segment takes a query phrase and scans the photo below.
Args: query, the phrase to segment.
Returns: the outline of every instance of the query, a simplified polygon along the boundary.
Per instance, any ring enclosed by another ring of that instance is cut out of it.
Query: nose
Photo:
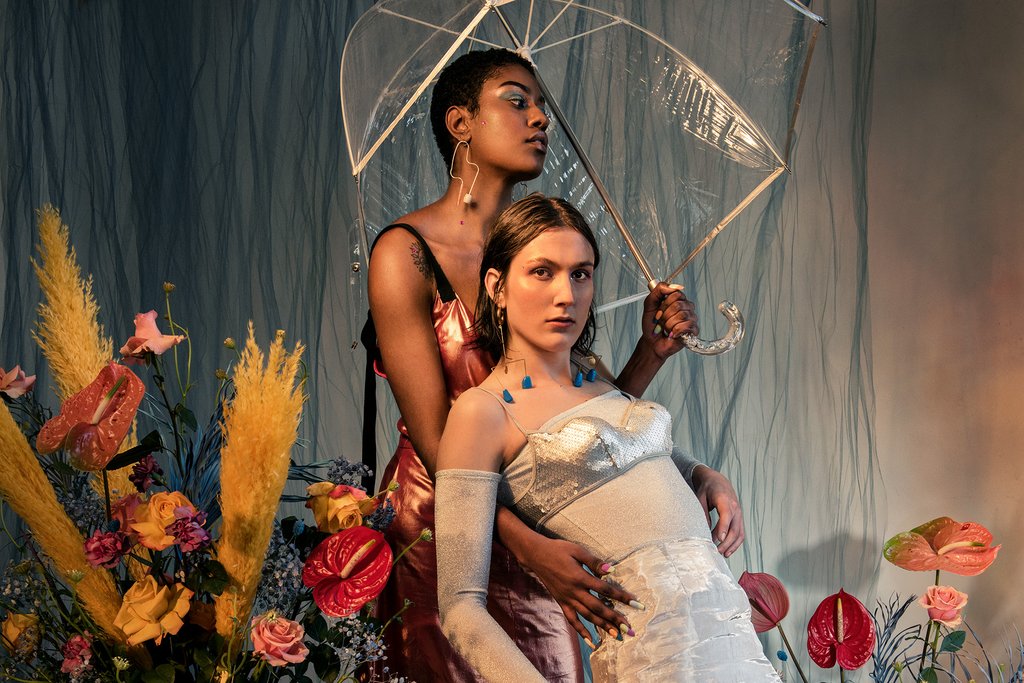
[[[550,123],[550,119],[544,109],[540,106],[534,105],[530,124],[532,127],[536,127],[543,131],[546,131]]]
[[[576,302],[576,293],[574,283],[569,273],[556,278],[554,286],[555,287],[553,303],[557,306],[569,308]]]

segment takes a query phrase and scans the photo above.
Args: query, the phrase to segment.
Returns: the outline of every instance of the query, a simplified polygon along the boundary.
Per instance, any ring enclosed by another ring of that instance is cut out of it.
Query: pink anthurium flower
[[[344,617],[356,612],[381,592],[390,575],[392,564],[392,552],[382,533],[363,526],[355,526],[335,533],[314,548],[304,565],[302,579],[305,586],[313,588],[314,603],[326,614],[336,617]]]
[[[739,584],[746,594],[752,608],[751,615],[754,628],[757,633],[766,632],[778,626],[788,613],[789,607],[789,601],[788,594],[780,580],[768,573],[753,573],[744,571],[739,580]]]
[[[160,355],[172,347],[183,341],[185,337],[181,335],[165,335],[161,333],[156,324],[157,313],[154,309],[146,313],[140,313],[135,315],[135,335],[129,338],[120,350],[121,354],[127,358],[143,358],[148,353]]]
[[[897,566],[912,571],[923,571],[942,570],[965,576],[977,575],[986,570],[994,561],[1001,546],[991,547],[993,536],[984,526],[972,522],[960,523],[948,517],[940,517],[913,529],[896,535],[886,542],[883,551],[883,556]]]
[[[837,662],[842,670],[853,670],[863,666],[872,655],[876,638],[874,623],[865,606],[857,599],[841,589],[838,593],[828,597],[819,604],[808,625],[807,649],[811,658],[820,668],[832,668]]]
[[[19,365],[15,365],[10,371],[6,371],[0,366],[0,392],[13,399],[22,396],[31,389],[37,376],[27,376]]]
[[[141,380],[125,366],[111,363],[102,369],[94,381],[64,402],[58,415],[46,422],[37,436],[37,449],[42,455],[64,448],[70,451],[72,465],[82,470],[101,470],[117,454],[117,450],[127,434],[145,392],[145,387]]]

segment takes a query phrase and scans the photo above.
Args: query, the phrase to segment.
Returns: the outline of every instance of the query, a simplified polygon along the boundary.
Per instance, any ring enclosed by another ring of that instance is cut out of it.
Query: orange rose
[[[180,507],[187,507],[193,515],[197,512],[194,506],[182,493],[176,492],[160,492],[153,495],[146,504],[140,504],[135,511],[135,521],[131,525],[131,529],[138,537],[138,542],[145,547],[154,550],[163,550],[174,544],[175,540],[174,536],[167,534],[165,528],[176,521],[175,510]]]
[[[374,499],[368,498],[365,492],[360,489],[345,485],[336,485],[331,482],[321,482],[307,486],[307,493],[310,497],[305,506],[313,511],[318,531],[332,534],[362,524],[362,516],[372,511],[376,504]]]
[[[168,586],[160,586],[153,577],[149,575],[137,582],[125,593],[121,607],[114,621],[114,625],[122,630],[128,638],[128,644],[132,646],[153,639],[159,645],[165,634],[175,635],[183,626],[183,618],[188,612],[193,591],[178,583]]]

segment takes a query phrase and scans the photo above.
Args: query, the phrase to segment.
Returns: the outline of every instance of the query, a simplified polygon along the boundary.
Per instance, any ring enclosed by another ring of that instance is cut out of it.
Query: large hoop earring
[[[465,187],[463,178],[454,174],[454,165],[458,149],[461,145],[465,145],[467,150],[466,155],[466,163],[475,169],[475,174],[469,189],[464,195],[462,200],[465,205],[470,205],[472,202],[472,191],[479,176],[480,170],[479,166],[471,161],[470,156],[470,145],[468,141],[459,139],[453,151],[449,172],[451,178],[460,182],[460,193]]]

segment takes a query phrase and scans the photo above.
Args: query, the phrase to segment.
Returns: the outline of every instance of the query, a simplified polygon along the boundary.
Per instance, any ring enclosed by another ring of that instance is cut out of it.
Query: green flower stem
[[[801,667],[793,649],[782,627],[781,622],[780,622],[775,625],[782,637],[782,638],[786,648],[790,655],[790,657],[798,672],[803,683],[808,683],[808,679]]]
[[[917,679],[920,680],[927,658],[928,648],[932,625],[934,623],[930,618],[927,624],[923,641],[924,641],[921,658],[921,662]],[[937,569],[935,573],[935,585],[938,586],[940,578],[940,570]],[[934,663],[935,653],[933,648],[932,664]],[[936,636],[938,633],[938,624],[935,624],[936,632]]]
[[[179,391],[182,395],[182,403],[184,403],[184,386],[182,382],[178,358],[177,345],[172,349],[174,359],[176,379],[178,383]],[[169,324],[171,334],[175,334],[175,326],[171,312],[170,297],[170,291],[165,290],[166,317]]]
[[[165,407],[170,417],[172,430],[175,442],[174,455],[175,461],[178,467],[179,473],[184,473],[183,465],[181,459],[181,440],[175,411],[171,407],[164,386],[159,359],[155,354],[151,354],[155,373],[154,377]]]
[[[391,566],[395,566],[400,559],[412,548],[421,541],[425,540],[430,537],[422,532],[414,541],[409,544],[395,557]]]
[[[387,622],[382,626],[379,632],[381,636],[384,632],[393,621],[398,618],[411,606],[412,602],[406,599],[401,609],[389,618]]]

